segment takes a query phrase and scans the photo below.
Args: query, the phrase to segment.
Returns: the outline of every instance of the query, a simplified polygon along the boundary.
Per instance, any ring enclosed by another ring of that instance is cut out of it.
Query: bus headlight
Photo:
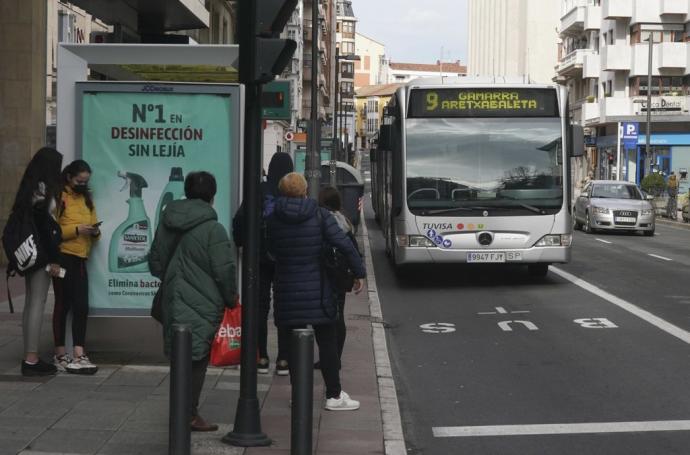
[[[435,243],[426,237],[422,236],[412,235],[409,238],[409,247],[436,247]]]
[[[572,234],[551,234],[543,237],[534,245],[538,247],[570,246],[572,243]]]

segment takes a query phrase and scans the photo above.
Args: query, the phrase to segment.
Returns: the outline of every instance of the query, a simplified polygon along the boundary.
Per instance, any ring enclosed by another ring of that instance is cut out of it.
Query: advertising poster
[[[93,171],[90,182],[102,234],[95,246],[88,261],[89,285],[89,302],[94,314],[148,314],[154,294],[159,286],[159,280],[149,273],[148,256],[155,232],[167,203],[184,197],[184,178],[189,172],[205,170],[214,174],[219,188],[213,204],[219,220],[228,230],[231,226],[233,175],[232,162],[233,149],[236,139],[232,137],[240,126],[232,104],[240,101],[226,94],[182,93],[161,90],[153,92],[130,92],[84,91],[82,98],[82,158],[89,163]]]

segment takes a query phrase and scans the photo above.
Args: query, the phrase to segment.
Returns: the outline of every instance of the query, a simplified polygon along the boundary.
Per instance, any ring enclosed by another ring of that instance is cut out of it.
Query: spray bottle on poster
[[[148,187],[146,180],[139,174],[128,172],[118,172],[118,176],[126,180],[126,183],[122,190],[129,186],[129,198],[127,202],[129,206],[127,219],[116,228],[111,239],[108,259],[110,271],[120,273],[144,273],[149,271],[148,262],[148,256],[152,239],[150,221],[145,209],[142,197],[143,189]]]

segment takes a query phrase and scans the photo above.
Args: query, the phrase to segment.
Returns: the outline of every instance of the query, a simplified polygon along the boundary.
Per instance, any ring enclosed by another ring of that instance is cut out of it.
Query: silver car
[[[641,231],[647,236],[653,236],[655,229],[655,212],[651,200],[633,183],[619,181],[601,180],[594,180],[587,184],[575,202],[574,211],[574,224],[576,229],[582,228],[586,232],[590,233],[600,230],[633,231]]]

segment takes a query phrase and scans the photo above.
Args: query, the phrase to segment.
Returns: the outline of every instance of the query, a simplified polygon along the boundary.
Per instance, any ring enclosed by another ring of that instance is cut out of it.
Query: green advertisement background
[[[206,170],[214,174],[218,185],[214,206],[220,222],[229,229],[231,225],[231,170],[232,124],[240,119],[233,119],[231,99],[228,95],[207,94],[87,92],[83,95],[82,141],[82,158],[89,163],[93,171],[90,183],[99,220],[103,221],[101,238],[95,245],[88,262],[90,307],[97,311],[115,309],[134,310],[139,309],[147,315],[159,281],[148,273],[111,273],[108,266],[108,256],[112,233],[128,218],[130,193],[124,179],[118,177],[118,171],[135,173],[144,177],[149,186],[143,190],[142,197],[151,226],[152,238],[155,233],[156,209],[161,195],[168,182],[172,167],[181,167],[185,176],[192,171]],[[179,130],[174,135],[182,140],[113,138],[113,128],[132,128],[166,128],[202,130],[202,137],[186,141]],[[168,150],[183,148],[185,156],[154,156],[153,145],[166,145]],[[148,156],[130,156],[132,144],[150,147]],[[133,105],[146,107],[145,120],[133,114]],[[163,105],[163,115],[159,116],[158,105]],[[154,105],[153,110],[148,110],[148,105]]]

